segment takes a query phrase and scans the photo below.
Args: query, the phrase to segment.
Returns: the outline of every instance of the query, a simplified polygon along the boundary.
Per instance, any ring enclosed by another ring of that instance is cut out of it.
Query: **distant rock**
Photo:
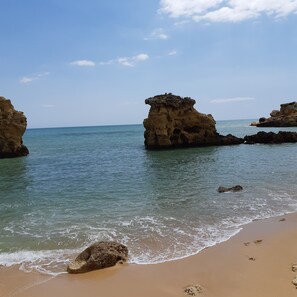
[[[293,127],[297,126],[297,102],[292,102],[290,103],[282,104],[280,110],[281,111],[275,110],[274,110],[270,113],[270,117],[269,118],[265,118],[265,117],[260,118],[258,123],[253,122],[250,126],[265,127]]]
[[[25,132],[27,124],[26,118],[22,112],[16,111],[11,103],[11,101],[3,97],[0,97],[0,158],[7,158],[25,156],[29,154],[27,147],[23,145],[22,137]]]
[[[249,144],[261,143],[264,144],[272,144],[289,143],[293,143],[297,142],[297,132],[291,132],[281,131],[276,134],[277,133],[271,132],[265,132],[261,131],[254,135],[246,136],[244,138],[244,143]]]
[[[119,262],[126,262],[128,255],[128,251],[127,247],[121,244],[114,242],[110,242],[102,241],[93,244],[82,252],[82,253],[78,255],[74,262],[67,266],[67,272],[73,274],[89,272],[90,271],[110,267],[115,265]]]
[[[212,115],[207,115],[199,112],[193,107],[196,102],[194,99],[187,97],[183,98],[166,92],[165,94],[152,97],[145,100],[145,103],[151,106],[149,113],[148,118],[144,120],[145,133],[144,133],[146,149],[155,149],[181,147],[223,145],[239,144],[243,143],[243,139],[231,135],[223,136],[217,133],[215,125],[216,123]]]
[[[229,192],[238,192],[243,190],[243,187],[239,185],[237,185],[230,188],[228,188],[221,186],[219,187],[217,191],[220,193]]]

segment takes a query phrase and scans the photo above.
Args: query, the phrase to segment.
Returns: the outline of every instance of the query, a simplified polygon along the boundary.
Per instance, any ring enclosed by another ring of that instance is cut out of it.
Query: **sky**
[[[0,0],[0,95],[10,99],[17,110],[23,111],[27,117],[29,128],[132,124],[141,124],[148,114],[149,107],[143,103],[146,98],[169,92],[184,97],[190,97],[196,100],[195,108],[200,112],[213,115],[216,120],[245,119],[256,119],[263,116],[268,117],[271,111],[279,108],[280,104],[297,100],[297,0],[108,0]]]

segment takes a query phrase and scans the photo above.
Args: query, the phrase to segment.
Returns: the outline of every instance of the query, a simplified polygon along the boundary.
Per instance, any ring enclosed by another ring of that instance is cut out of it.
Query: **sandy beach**
[[[194,256],[180,260],[154,265],[138,265],[126,264],[100,271],[77,275],[66,274],[55,277],[19,271],[18,267],[8,268],[0,267],[0,297],[36,297],[42,296],[46,297],[59,296],[67,297],[84,296],[94,297],[99,296],[113,297],[120,296],[141,296],[145,297],[158,296],[188,296],[184,289],[193,286],[199,289],[187,292],[193,296],[196,292],[197,296],[214,297],[266,297],[296,296],[296,289],[292,282],[297,273],[292,271],[292,264],[297,263],[297,213],[253,222],[245,226],[241,232],[227,241],[207,249]]]

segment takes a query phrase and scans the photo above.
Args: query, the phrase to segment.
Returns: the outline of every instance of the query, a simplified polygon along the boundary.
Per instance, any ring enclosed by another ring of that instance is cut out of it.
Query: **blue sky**
[[[280,104],[296,100],[297,62],[297,0],[135,0],[112,0],[108,1],[94,0],[0,0],[0,95],[11,99],[16,109],[24,111],[28,119],[28,127],[51,127],[142,123],[150,108],[143,103],[146,98],[166,92],[196,99],[196,110],[205,113],[211,113],[216,120],[257,118],[261,116],[268,116],[271,110],[278,109]]]

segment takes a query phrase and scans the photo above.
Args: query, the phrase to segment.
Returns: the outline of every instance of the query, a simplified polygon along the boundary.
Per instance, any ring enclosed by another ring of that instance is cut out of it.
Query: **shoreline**
[[[209,297],[259,297],[284,296],[288,297],[296,295],[296,289],[292,282],[297,273],[291,271],[292,264],[297,263],[297,239],[297,212],[285,215],[262,220],[257,220],[244,226],[241,231],[226,241],[205,249],[195,255],[183,259],[157,264],[138,265],[129,263],[102,270],[76,275],[62,274],[55,277],[33,273],[27,273],[19,271],[18,267],[0,267],[0,297],[35,297],[39,296],[48,297],[52,296],[75,297],[86,295],[90,297],[99,295],[108,297],[123,296],[140,296],[144,297],[159,296],[187,296],[184,290],[189,286],[199,286],[203,290],[197,295]]]

